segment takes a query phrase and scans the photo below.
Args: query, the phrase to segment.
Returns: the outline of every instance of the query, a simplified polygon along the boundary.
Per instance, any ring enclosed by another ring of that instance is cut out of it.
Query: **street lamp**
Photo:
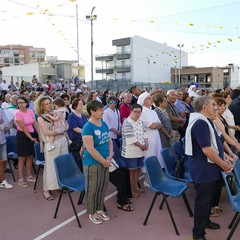
[[[179,80],[178,81],[179,87],[180,89],[181,81],[180,83],[181,77],[181,71],[180,73],[181,69],[180,71],[181,67],[181,48],[184,47],[184,44],[180,44],[176,45],[180,48],[179,61]]]
[[[93,89],[93,21],[96,20],[97,20],[97,15],[93,15],[93,12],[95,8],[95,5],[93,8],[92,6],[91,15],[87,15],[86,18],[87,20],[91,21],[91,89]]]

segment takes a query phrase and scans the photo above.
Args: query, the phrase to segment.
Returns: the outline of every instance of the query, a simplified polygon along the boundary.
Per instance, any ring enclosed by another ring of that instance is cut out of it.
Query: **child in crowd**
[[[67,131],[69,127],[69,126],[66,120],[65,121],[66,115],[66,110],[64,100],[61,98],[56,98],[53,102],[55,110],[54,109],[53,115],[49,114],[46,114],[46,116],[50,118],[53,122],[53,125],[52,130],[59,134],[64,134],[68,142],[68,144],[71,144],[71,141],[68,136]],[[50,144],[50,146],[47,151],[50,151],[54,149],[55,148],[54,143],[54,136],[51,136],[47,137]]]

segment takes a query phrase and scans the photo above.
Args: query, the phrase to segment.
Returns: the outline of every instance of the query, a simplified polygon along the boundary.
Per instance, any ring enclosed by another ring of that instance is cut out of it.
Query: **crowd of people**
[[[122,92],[115,92],[109,89],[105,91],[92,90],[81,84],[77,85],[72,90],[72,85],[59,80],[55,83],[47,82],[44,86],[35,79],[30,87],[23,82],[17,87],[12,81],[7,87],[5,82],[1,81],[0,138],[0,188],[9,189],[13,187],[5,178],[5,174],[11,170],[5,164],[7,157],[6,136],[15,134],[17,147],[18,161],[18,185],[23,188],[28,187],[30,182],[36,181],[31,172],[34,155],[34,143],[39,142],[45,158],[45,164],[43,176],[43,195],[48,202],[54,200],[55,192],[59,188],[54,167],[54,157],[70,152],[73,156],[86,181],[87,211],[90,220],[97,225],[111,219],[104,207],[104,199],[109,181],[118,189],[117,200],[117,207],[122,210],[130,212],[134,210],[132,206],[133,198],[137,198],[146,192],[144,187],[149,187],[148,179],[143,164],[143,159],[153,155],[157,157],[162,168],[164,168],[164,161],[160,153],[161,148],[171,147],[174,142],[186,137],[186,153],[189,157],[189,171],[195,184],[196,192],[194,211],[194,218],[193,239],[205,240],[205,228],[221,228],[218,224],[210,221],[210,216],[218,216],[223,208],[220,204],[220,197],[223,184],[220,175],[220,171],[232,171],[232,164],[238,159],[240,131],[240,121],[238,116],[240,112],[240,89],[231,89],[228,85],[224,89],[208,90],[197,89],[197,85],[193,84],[185,89],[173,89],[166,91],[161,88],[142,90],[138,86],[134,86]],[[115,157],[114,147],[118,148],[122,162],[118,162],[114,170],[110,170]],[[140,174],[144,174],[143,188],[139,180]],[[26,162],[26,176],[23,175]]]

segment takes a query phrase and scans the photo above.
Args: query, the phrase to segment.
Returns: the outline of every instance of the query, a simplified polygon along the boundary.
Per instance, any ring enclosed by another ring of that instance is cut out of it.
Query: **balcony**
[[[131,55],[130,52],[124,52],[120,53],[116,53],[116,59],[119,60],[126,59],[130,59]]]
[[[104,55],[99,55],[95,56],[95,60],[98,61],[112,61],[113,59],[114,54],[108,54]]]
[[[126,65],[122,66],[116,66],[116,69],[117,73],[130,72],[131,70],[131,66],[129,65]]]
[[[113,72],[113,68],[109,67],[110,68],[96,68],[96,73],[112,74]]]

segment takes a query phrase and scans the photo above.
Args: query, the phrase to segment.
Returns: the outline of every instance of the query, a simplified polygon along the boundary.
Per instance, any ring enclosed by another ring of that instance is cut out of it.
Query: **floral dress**
[[[165,128],[170,135],[172,130],[171,124],[171,121],[169,116],[165,110],[161,110],[161,109],[157,107],[154,109],[158,116],[158,117],[162,124]],[[170,147],[171,145],[171,139],[170,139],[164,134],[159,129],[160,139],[161,137],[162,148]]]

